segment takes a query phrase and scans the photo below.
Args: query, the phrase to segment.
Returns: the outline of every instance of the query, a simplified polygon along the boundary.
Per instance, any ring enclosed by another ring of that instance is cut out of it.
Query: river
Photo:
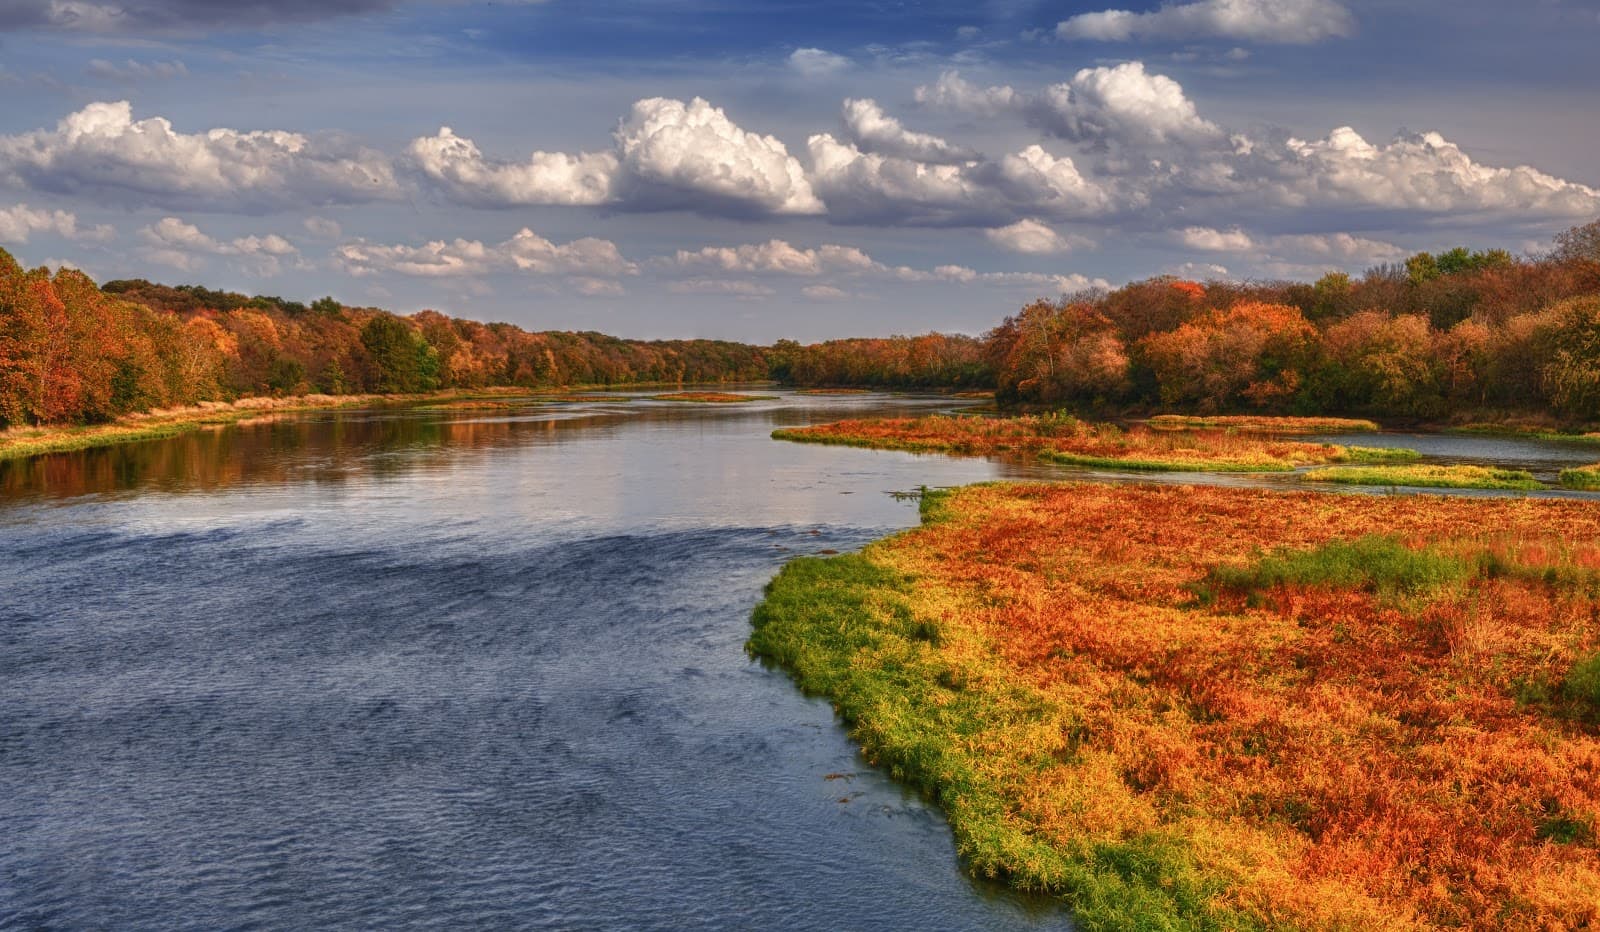
[[[948,401],[881,395],[822,397],[779,392],[777,400],[722,406],[627,401],[492,411],[410,409],[301,415],[125,446],[0,465],[0,929],[83,928],[1035,929],[1071,926],[1060,909],[965,877],[939,812],[862,762],[829,707],[744,655],[750,611],[781,564],[794,555],[847,550],[917,521],[916,503],[891,493],[992,479],[1081,476],[1060,467],[772,442],[772,428],[855,416],[927,413]],[[1431,453],[1541,469],[1600,459],[1593,448],[1476,438],[1421,438]],[[1411,439],[1378,434],[1358,441],[1402,445]]]

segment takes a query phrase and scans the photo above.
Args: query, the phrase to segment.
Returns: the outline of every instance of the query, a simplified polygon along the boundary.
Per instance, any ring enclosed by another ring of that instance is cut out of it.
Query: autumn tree
[[[1122,398],[1132,385],[1129,378],[1130,360],[1126,347],[1109,318],[1088,301],[1069,301],[1058,305],[1038,300],[1004,322],[988,335],[990,360],[995,370],[999,396],[1002,400],[1044,403],[1101,402]]]
[[[1262,408],[1285,405],[1298,390],[1315,341],[1316,331],[1296,307],[1249,301],[1223,311],[1215,311],[1170,331],[1148,335],[1139,345],[1140,353],[1156,375],[1162,403],[1193,405],[1197,410],[1212,411],[1244,406]]]

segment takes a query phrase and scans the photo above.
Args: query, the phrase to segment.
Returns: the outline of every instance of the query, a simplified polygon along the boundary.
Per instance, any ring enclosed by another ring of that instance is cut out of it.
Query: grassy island
[[[1054,484],[978,486],[924,498],[924,525],[853,554],[788,563],[755,613],[750,650],[789,671],[804,690],[830,698],[870,760],[939,801],[969,870],[1062,898],[1085,929],[1579,928],[1600,923],[1600,731],[1600,637],[1591,610],[1600,589],[1600,508],[1555,500],[1343,496],[1221,488]]]
[[[1468,465],[1427,465],[1371,466],[1337,466],[1311,470],[1303,476],[1308,481],[1370,486],[1510,490],[1537,490],[1545,487],[1528,471]]]
[[[1249,415],[1231,416],[1195,416],[1170,414],[1152,417],[1146,422],[1153,428],[1167,430],[1206,428],[1230,429],[1249,432],[1310,434],[1344,432],[1374,432],[1381,429],[1377,423],[1369,420],[1333,417],[1282,417]]]
[[[1287,441],[1217,429],[1159,431],[1141,426],[1125,429],[1109,424],[1097,424],[1062,415],[1034,415],[1004,418],[936,416],[919,418],[851,420],[810,427],[781,429],[772,433],[775,439],[918,452],[936,452],[971,455],[1028,454],[1068,465],[1124,470],[1165,471],[1290,471],[1300,466],[1355,462],[1403,462],[1417,459],[1414,451]]]
[[[763,400],[774,400],[776,396],[754,395],[708,391],[684,391],[648,396],[651,401],[721,404],[730,403],[742,403]]]
[[[1570,489],[1586,491],[1600,491],[1600,463],[1587,466],[1563,469],[1559,475],[1559,482],[1562,487]]]
[[[1559,430],[1547,424],[1496,423],[1473,423],[1444,428],[1444,433],[1514,437],[1536,440],[1595,445],[1600,445],[1600,432],[1577,429]]]

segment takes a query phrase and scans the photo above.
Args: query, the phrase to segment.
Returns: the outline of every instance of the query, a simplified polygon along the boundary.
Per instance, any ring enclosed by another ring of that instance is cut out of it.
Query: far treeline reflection
[[[376,454],[437,449],[463,453],[555,439],[558,432],[581,424],[592,427],[603,415],[563,419],[451,417],[421,411],[412,416],[370,416],[362,412],[335,412],[314,418],[295,415],[268,416],[233,427],[189,432],[173,437],[0,462],[0,498],[34,494],[57,498],[111,491],[156,488],[174,491],[218,491],[245,485],[282,482],[340,483],[359,478],[398,478],[429,466],[425,458]]]

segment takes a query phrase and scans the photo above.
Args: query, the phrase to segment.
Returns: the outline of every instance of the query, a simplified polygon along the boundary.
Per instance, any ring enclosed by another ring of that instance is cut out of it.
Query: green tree
[[[324,393],[332,395],[341,395],[347,392],[349,385],[349,380],[339,360],[332,360],[323,371],[321,382],[321,388]]]
[[[439,361],[437,353],[424,337],[403,320],[391,314],[379,314],[371,319],[361,330],[361,341],[368,354],[371,366],[368,383],[370,390],[381,393],[410,393],[435,390],[438,386]]]

